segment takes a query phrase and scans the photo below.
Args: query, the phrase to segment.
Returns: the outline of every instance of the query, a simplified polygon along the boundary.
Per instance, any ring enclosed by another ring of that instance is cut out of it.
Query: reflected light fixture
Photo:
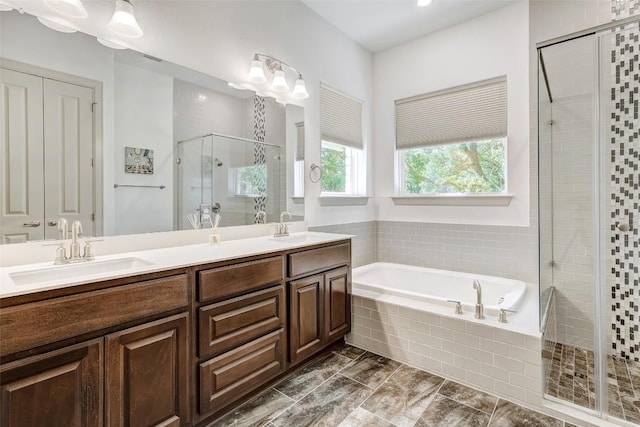
[[[417,6],[420,7],[425,7],[431,5],[433,0],[417,0]]]
[[[81,0],[44,0],[44,3],[50,8],[55,11],[67,16],[75,18],[86,18],[88,14]]]
[[[13,10],[13,7],[6,3],[4,3],[0,2],[0,12],[10,11]]]
[[[97,41],[104,46],[114,49],[121,50],[127,49],[127,47],[112,41],[97,37]]]
[[[114,33],[124,37],[137,38],[142,36],[143,32],[138,23],[135,16],[132,4],[127,0],[116,0],[114,13],[107,26]]]
[[[274,98],[279,103],[285,105],[294,100],[303,100],[309,97],[302,75],[292,67],[282,61],[267,55],[261,54],[255,54],[251,63],[247,78],[248,82],[234,83],[229,83],[230,87],[241,90],[252,90],[259,96]],[[290,90],[290,82],[295,81],[292,92]]]
[[[53,30],[58,31],[64,33],[73,33],[77,32],[77,29],[73,28],[71,23],[67,22],[67,21],[57,17],[49,17],[45,18],[41,17],[37,17],[37,20],[45,26]]]

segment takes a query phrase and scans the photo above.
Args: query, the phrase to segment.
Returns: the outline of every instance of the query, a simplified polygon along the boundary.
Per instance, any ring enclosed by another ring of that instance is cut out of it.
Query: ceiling
[[[514,3],[520,0],[434,0],[430,6],[418,7],[415,0],[301,0],[311,9],[366,49],[375,53],[460,23]]]

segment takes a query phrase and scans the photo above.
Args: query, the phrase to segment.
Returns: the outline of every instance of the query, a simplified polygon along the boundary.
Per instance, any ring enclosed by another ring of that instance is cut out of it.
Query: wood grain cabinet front
[[[1,395],[0,426],[5,427],[93,427],[103,426],[103,339],[97,339],[39,355],[18,360],[0,367],[0,391]]]
[[[114,333],[106,336],[106,424],[113,427],[118,426],[144,427],[157,426],[179,426],[187,424],[190,419],[188,377],[189,373],[188,356],[188,314],[184,313]]]

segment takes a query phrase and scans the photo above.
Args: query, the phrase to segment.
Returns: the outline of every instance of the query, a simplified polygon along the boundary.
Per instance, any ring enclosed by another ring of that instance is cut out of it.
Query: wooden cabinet
[[[312,272],[317,274],[288,281],[290,321],[289,360],[292,365],[299,363],[342,337],[350,331],[351,323],[351,300],[350,243],[346,243],[289,254],[289,276],[302,275]],[[342,266],[327,270],[341,264]]]
[[[106,340],[106,419],[108,426],[134,426],[139,427],[162,426],[179,426],[187,423],[189,419],[188,378],[188,353],[187,312],[107,335]]]
[[[4,365],[0,369],[1,406],[0,415],[0,426],[5,427],[87,427],[102,426],[103,380],[102,366],[103,350],[103,339],[97,339],[43,354],[23,359]]]

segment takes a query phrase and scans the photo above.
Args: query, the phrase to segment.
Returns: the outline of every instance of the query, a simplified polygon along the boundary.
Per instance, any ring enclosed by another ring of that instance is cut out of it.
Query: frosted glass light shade
[[[285,92],[289,90],[289,87],[286,81],[284,71],[280,70],[275,71],[273,80],[271,85],[271,89],[275,92]]]
[[[9,5],[4,3],[0,3],[0,12],[9,11],[13,10],[13,7]]]
[[[420,7],[424,7],[429,6],[432,2],[434,0],[417,0],[417,6]]]
[[[78,31],[70,25],[71,24],[61,19],[54,17],[42,18],[44,17],[37,17],[38,21],[47,27],[56,31],[67,33],[74,33]]]
[[[300,100],[309,98],[309,93],[307,92],[305,82],[300,78],[298,78],[295,83],[291,96],[294,99],[300,99]]]
[[[256,83],[264,83],[268,80],[265,75],[262,62],[258,59],[254,59],[251,64],[251,67],[249,71],[249,81]]]
[[[142,36],[143,32],[138,23],[135,17],[133,6],[126,0],[116,0],[114,15],[112,17],[107,26],[114,33],[124,37],[137,38]]]
[[[50,8],[55,11],[67,16],[77,18],[86,18],[88,14],[81,0],[44,0],[45,4]]]

